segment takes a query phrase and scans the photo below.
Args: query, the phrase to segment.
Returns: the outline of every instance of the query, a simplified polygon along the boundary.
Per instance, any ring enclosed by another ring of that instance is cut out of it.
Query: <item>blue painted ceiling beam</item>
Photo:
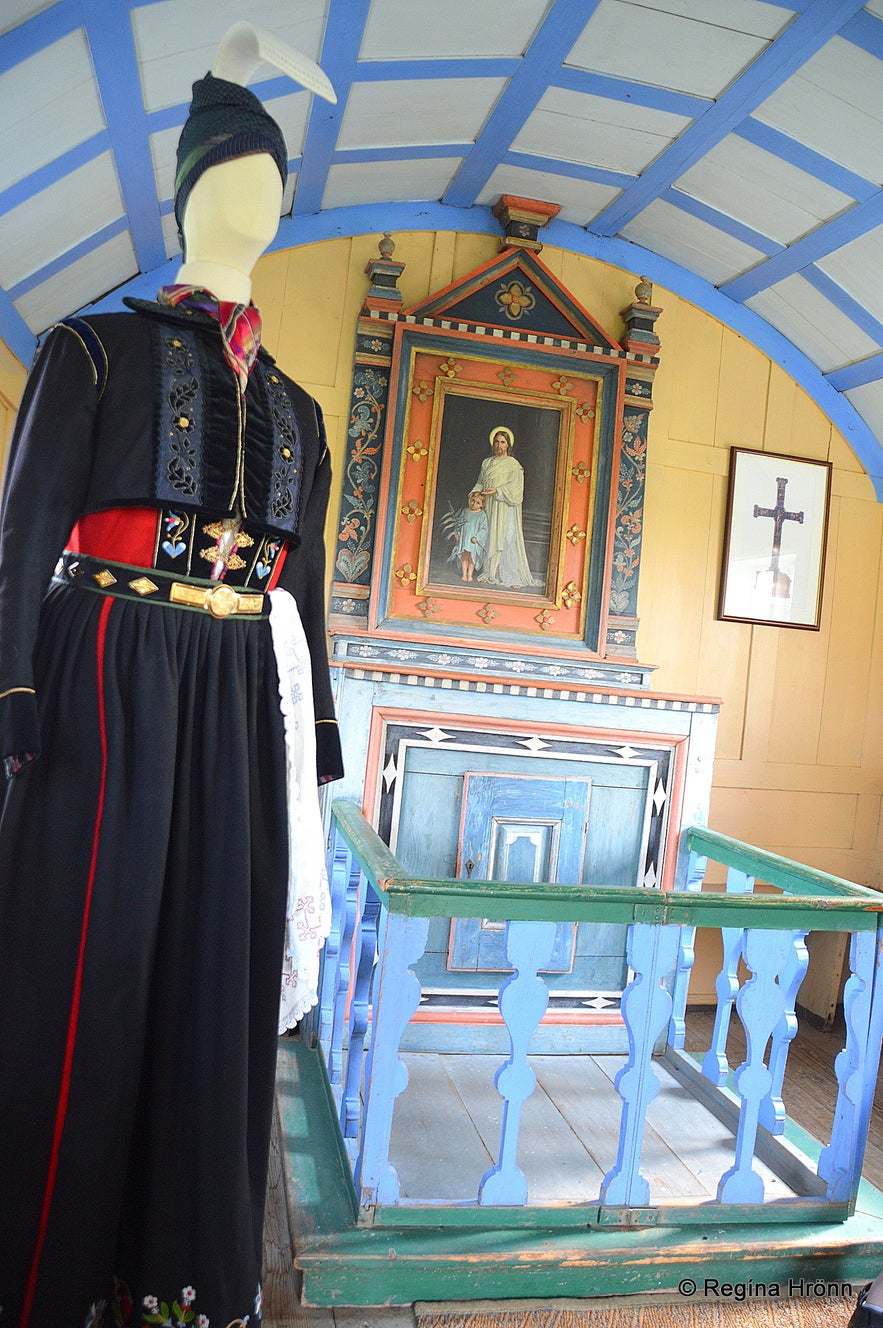
[[[736,135],[803,171],[833,188],[858,201],[863,201],[877,192],[878,185],[842,166],[778,130],[771,127],[750,116],[733,131]]]
[[[823,271],[813,264],[801,271],[801,276],[872,340],[883,346],[883,323]]]
[[[0,74],[4,73],[75,30],[83,26],[83,15],[80,0],[59,0],[59,2],[12,28],[0,38]]]
[[[707,223],[719,231],[769,256],[783,252],[784,246],[749,226],[706,204],[679,189],[671,188],[661,195],[661,200]]]
[[[665,112],[694,119],[704,114],[712,103],[712,99],[678,92],[651,84],[644,84],[620,78],[564,66],[553,75],[552,83],[559,88]]]
[[[528,49],[523,60],[504,91],[444,198],[444,202],[452,206],[468,206],[473,203],[537,105],[586,26],[600,0],[555,0]]]
[[[608,185],[618,188],[626,187],[634,177],[624,173],[612,171],[602,168],[537,156],[527,153],[509,151],[503,159],[505,164],[546,174]]]
[[[883,379],[883,351],[838,370],[829,372],[825,376],[826,380],[837,390],[842,392],[860,386]]]
[[[805,10],[792,23],[711,106],[704,114],[682,133],[676,141],[639,176],[635,182],[592,223],[592,232],[605,236],[615,235],[749,115],[793,74],[841,28],[846,21],[862,8],[863,0],[811,0]]]
[[[303,166],[298,175],[292,211],[293,216],[309,215],[320,209],[350,90],[354,77],[370,8],[370,0],[330,0],[319,62],[334,87],[338,100],[336,106],[314,96],[311,104],[303,151]]]
[[[140,73],[128,5],[107,4],[105,0],[80,0],[101,98],[110,135],[123,201],[139,266],[143,271],[155,267],[166,260],[165,243],[157,200],[147,118],[143,107]]]
[[[883,59],[883,20],[863,9],[844,25],[840,33],[842,37],[879,59]]]
[[[36,338],[19,313],[8,294],[0,289],[0,339],[25,367],[29,367],[36,347]]]
[[[777,254],[756,265],[738,277],[721,285],[720,289],[732,299],[742,301],[803,269],[812,263],[883,223],[883,191],[878,191],[872,198],[854,206],[844,213],[821,225]]]
[[[94,135],[0,192],[0,217],[64,178],[111,148],[110,135],[106,129]]]

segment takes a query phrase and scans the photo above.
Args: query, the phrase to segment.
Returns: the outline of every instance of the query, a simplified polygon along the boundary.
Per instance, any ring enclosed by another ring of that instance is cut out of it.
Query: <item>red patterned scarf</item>
[[[158,298],[160,303],[172,307],[183,304],[217,319],[220,328],[225,358],[236,375],[243,396],[260,347],[261,329],[261,318],[256,306],[217,300],[209,291],[190,285],[178,284],[161,288]]]

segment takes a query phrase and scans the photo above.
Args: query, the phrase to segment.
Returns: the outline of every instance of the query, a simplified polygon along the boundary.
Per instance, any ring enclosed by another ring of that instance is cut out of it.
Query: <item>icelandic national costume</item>
[[[288,932],[289,967],[298,965],[297,936],[315,955],[323,926],[321,898],[289,900],[291,789],[308,792],[302,752],[316,751],[319,782],[341,775],[324,639],[323,526],[331,473],[318,406],[255,345],[245,392],[231,365],[222,322],[188,301],[174,307],[132,301],[133,312],[69,320],[51,332],[27,384],[11,449],[0,527],[0,754],[8,776],[0,823],[0,1290],[4,1328],[177,1323],[223,1328],[237,1318],[259,1325],[262,1231],[282,966]],[[315,737],[300,703],[313,694]],[[283,605],[278,624],[269,617],[275,594]],[[295,727],[304,743],[291,754]]]

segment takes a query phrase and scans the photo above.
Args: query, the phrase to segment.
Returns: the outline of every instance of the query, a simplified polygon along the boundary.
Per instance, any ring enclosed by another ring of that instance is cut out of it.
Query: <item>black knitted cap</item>
[[[181,232],[187,199],[195,183],[206,169],[221,162],[252,154],[267,153],[272,156],[279,170],[284,188],[287,178],[287,150],[282,131],[254,94],[243,86],[214,76],[209,72],[204,78],[194,83],[192,103],[178,143],[175,185],[175,215]]]

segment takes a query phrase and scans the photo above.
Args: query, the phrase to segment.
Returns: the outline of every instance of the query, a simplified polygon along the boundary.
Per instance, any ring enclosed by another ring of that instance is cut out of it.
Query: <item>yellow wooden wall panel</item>
[[[850,794],[783,789],[717,788],[712,791],[710,825],[721,832],[813,865],[815,850],[838,849],[842,854],[851,851],[854,844],[858,799]]]
[[[708,475],[649,465],[647,472],[644,524],[644,548],[648,555],[642,564],[638,603],[641,657],[658,667],[652,685],[660,690],[705,691],[701,684],[700,651],[705,568],[709,541],[709,513],[712,505],[713,479]],[[685,510],[691,514],[689,522],[684,520]]]
[[[792,426],[797,388],[793,380],[778,366],[771,362],[768,388],[766,422],[763,450],[768,452],[789,453],[792,443]]]
[[[729,332],[723,338],[721,353],[714,440],[718,447],[736,446],[758,450],[762,448],[765,430],[770,366],[768,358],[744,339]]]
[[[827,622],[819,632],[796,629],[764,629],[777,632],[778,647],[766,758],[769,762],[811,765],[817,761],[819,734],[825,690],[825,677],[829,640],[829,628]],[[801,715],[801,723],[795,724],[794,715]]]
[[[883,534],[883,509],[881,505],[842,498],[833,500],[840,519],[831,526],[836,530],[837,556],[832,575],[826,581],[825,596],[831,623],[818,756],[819,763],[826,765],[858,765],[862,761],[866,706],[871,690],[880,691],[883,679],[879,671],[873,676],[871,669],[875,623],[869,608],[876,607],[876,592],[879,581],[881,538]]]
[[[665,404],[667,435],[686,441],[710,443],[714,440],[723,328],[687,302],[679,300],[673,312],[673,319],[666,324],[666,343],[664,351],[665,372],[659,371],[658,378],[667,377]]]

